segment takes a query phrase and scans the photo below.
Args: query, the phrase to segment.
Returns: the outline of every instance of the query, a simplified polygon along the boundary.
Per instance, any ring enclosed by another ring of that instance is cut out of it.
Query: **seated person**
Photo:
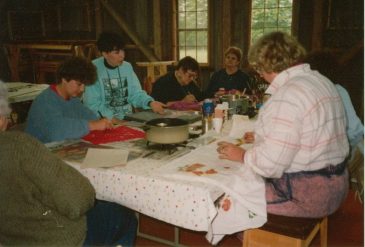
[[[245,90],[245,93],[250,94],[251,90],[249,83],[249,75],[243,72],[239,67],[242,57],[242,52],[240,48],[236,47],[229,47],[224,54],[225,58],[224,63],[224,68],[216,72],[212,75],[206,90],[205,91],[205,97],[209,98],[213,98],[220,88],[224,88],[225,91],[237,90],[241,92]]]
[[[182,101],[187,103],[191,103],[203,100],[202,94],[200,89],[197,85],[195,81],[198,75],[199,71],[199,64],[193,57],[188,56],[181,59],[178,63],[174,71],[166,74],[162,76],[154,82],[151,94],[153,98],[164,103],[168,105],[168,106],[177,102]]]
[[[297,217],[319,218],[331,214],[337,210],[347,195],[349,187],[348,171],[346,165],[349,148],[346,132],[345,112],[342,102],[338,100],[340,96],[332,82],[318,72],[311,70],[309,64],[301,63],[306,54],[305,50],[294,38],[283,32],[273,32],[263,36],[250,48],[248,58],[249,62],[255,69],[269,84],[267,91],[271,96],[265,103],[264,107],[260,109],[253,133],[245,134],[245,140],[254,142],[252,148],[246,150],[231,143],[225,142],[220,142],[217,149],[220,158],[238,161],[242,165],[251,167],[253,171],[265,179],[267,212],[272,214]]]
[[[0,194],[2,199],[0,205],[0,245],[11,246],[105,246],[115,245],[133,246],[136,234],[137,221],[133,212],[117,204],[99,201],[95,204],[95,191],[87,178],[55,156],[42,144],[34,138],[22,132],[16,131],[5,131],[9,109],[7,101],[5,84],[0,81],[0,182]]]
[[[61,141],[67,139],[75,139],[80,138],[87,134],[93,130],[104,130],[112,127],[112,122],[106,119],[102,119],[81,103],[79,96],[83,92],[86,85],[94,82],[96,71],[94,65],[82,58],[78,57],[74,57],[67,60],[58,68],[57,75],[58,80],[57,84],[53,84],[39,95],[32,103],[28,116],[26,127],[26,132],[32,135],[44,143],[56,141]]]
[[[310,64],[311,69],[316,70],[328,78],[334,83],[344,105],[346,116],[347,122],[346,129],[347,135],[351,149],[354,153],[358,144],[362,144],[360,150],[363,154],[363,145],[364,127],[361,121],[357,115],[351,101],[351,99],[346,89],[339,83],[339,79],[340,67],[336,58],[331,52],[323,51],[317,51],[311,53],[306,57],[304,61]]]
[[[141,88],[141,84],[132,68],[131,64],[125,61],[124,41],[118,34],[103,32],[100,36],[97,42],[97,46],[102,56],[92,61],[97,69],[97,79],[95,83],[86,87],[83,103],[96,113],[100,112],[105,117],[116,123],[123,119],[126,114],[132,112],[132,107],[147,109],[152,109],[152,111],[159,113],[163,113],[164,104],[156,101],[151,97]]]

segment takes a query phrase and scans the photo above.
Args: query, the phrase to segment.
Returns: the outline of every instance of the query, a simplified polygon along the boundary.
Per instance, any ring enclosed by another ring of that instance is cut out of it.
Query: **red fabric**
[[[115,128],[108,130],[103,131],[97,130],[92,131],[87,135],[82,138],[83,139],[90,142],[94,144],[103,144],[113,142],[122,141],[126,141],[131,139],[144,138],[146,134],[142,131],[137,130],[130,128],[126,126],[120,126]]]
[[[179,101],[170,105],[168,108],[174,110],[193,110],[200,111],[201,109],[201,104],[198,103],[200,102],[195,102],[189,103],[187,102]]]

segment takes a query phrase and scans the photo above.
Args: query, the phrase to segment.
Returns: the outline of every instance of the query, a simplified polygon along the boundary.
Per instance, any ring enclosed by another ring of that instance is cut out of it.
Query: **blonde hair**
[[[268,73],[273,72],[278,73],[288,68],[301,62],[304,58],[306,54],[305,48],[293,37],[285,33],[281,32],[272,32],[261,37],[249,50],[248,55],[248,59],[249,63],[255,70],[259,71],[264,71]]]
[[[0,82],[0,116],[8,116],[10,113],[11,112],[8,101],[8,93],[7,89],[6,84],[1,81]]]
[[[241,61],[242,57],[242,50],[239,48],[234,46],[230,46],[232,47],[227,48],[225,52],[224,53],[225,58],[228,54],[233,54],[237,57],[238,61]]]

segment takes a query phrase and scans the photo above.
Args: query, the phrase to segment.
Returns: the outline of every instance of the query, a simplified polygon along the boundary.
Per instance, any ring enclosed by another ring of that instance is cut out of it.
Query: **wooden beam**
[[[162,54],[161,31],[161,17],[160,4],[160,0],[154,0],[153,3],[153,24],[154,44],[154,50],[156,55],[159,59],[160,61],[162,58]]]
[[[177,41],[177,0],[173,0],[172,3],[172,15],[171,19],[172,27],[171,37],[172,47],[172,58],[173,60],[177,60],[178,56],[177,55],[178,46]]]
[[[222,3],[222,28],[222,62],[224,65],[224,52],[230,45],[231,47],[231,0],[223,0]]]
[[[94,0],[95,8],[95,29],[96,37],[98,37],[100,35],[102,28],[101,29],[102,24],[101,7],[99,0]]]
[[[149,48],[138,36],[129,26],[126,22],[113,8],[106,0],[100,0],[101,5],[102,5],[122,29],[122,30],[126,32],[127,34],[132,40],[140,49],[142,53],[146,56],[148,60],[153,61],[157,61],[159,60],[156,56]]]
[[[314,11],[313,18],[313,23],[312,44],[311,50],[319,50],[322,48],[323,32],[323,1],[313,1],[313,13]]]

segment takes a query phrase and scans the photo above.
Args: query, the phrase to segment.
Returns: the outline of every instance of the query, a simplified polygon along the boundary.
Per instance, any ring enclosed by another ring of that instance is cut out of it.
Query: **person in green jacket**
[[[109,246],[114,245],[133,246],[136,233],[137,221],[132,211],[114,203],[99,201],[95,202],[95,191],[89,180],[75,169],[65,163],[52,153],[38,140],[23,132],[13,131],[5,131],[8,123],[8,115],[10,111],[7,99],[7,90],[4,83],[0,82],[0,196],[1,200],[0,207],[0,245],[27,246],[88,246],[103,245]]]

